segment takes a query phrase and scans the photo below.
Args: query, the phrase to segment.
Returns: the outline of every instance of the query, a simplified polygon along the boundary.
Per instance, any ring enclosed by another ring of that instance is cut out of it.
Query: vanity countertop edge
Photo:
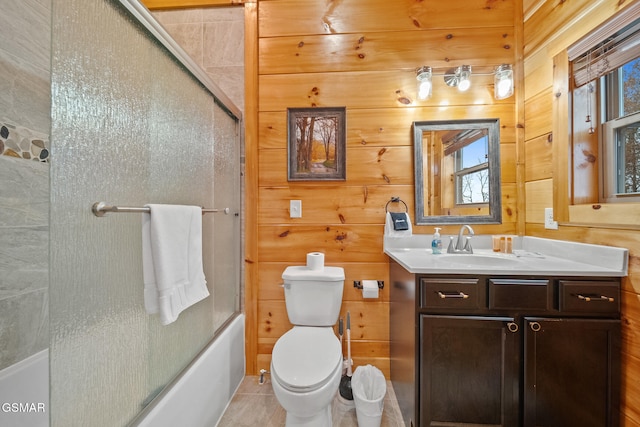
[[[404,237],[384,237],[384,253],[399,264],[410,273],[419,274],[483,274],[574,276],[578,277],[591,276],[625,277],[628,272],[628,250],[624,248],[526,236],[514,236],[514,254],[493,253],[491,235],[477,235],[472,238],[474,254],[465,256],[480,263],[466,264],[464,255],[446,254],[446,244],[449,240],[449,236],[442,236],[443,254],[432,254],[430,245],[432,236],[427,234],[420,234]],[[483,264],[482,260],[488,260],[488,264]]]

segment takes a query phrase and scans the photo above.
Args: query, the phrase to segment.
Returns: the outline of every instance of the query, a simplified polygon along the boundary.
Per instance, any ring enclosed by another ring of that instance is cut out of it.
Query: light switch
[[[302,213],[301,200],[290,200],[290,218],[300,218],[302,217]]]

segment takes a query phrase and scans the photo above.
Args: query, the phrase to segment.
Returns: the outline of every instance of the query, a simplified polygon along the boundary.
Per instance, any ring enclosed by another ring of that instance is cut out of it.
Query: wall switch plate
[[[290,200],[290,218],[300,218],[302,217],[302,213],[301,200]]]
[[[544,221],[545,229],[552,229],[556,230],[558,229],[558,225],[557,221],[554,221],[553,214],[553,208],[545,208],[544,217]]]

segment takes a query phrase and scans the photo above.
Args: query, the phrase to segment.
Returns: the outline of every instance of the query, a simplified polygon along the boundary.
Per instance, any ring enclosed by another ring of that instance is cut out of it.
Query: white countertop
[[[449,236],[442,236],[443,247],[442,254],[433,255],[431,249],[431,235],[415,235],[407,237],[395,238],[384,236],[384,252],[408,271],[417,274],[499,274],[522,275],[589,276],[601,276],[622,277],[628,274],[628,250],[623,248],[532,237],[522,237],[514,236],[514,254],[494,253],[491,248],[491,235],[476,235],[471,239],[474,255],[460,254],[446,254]]]

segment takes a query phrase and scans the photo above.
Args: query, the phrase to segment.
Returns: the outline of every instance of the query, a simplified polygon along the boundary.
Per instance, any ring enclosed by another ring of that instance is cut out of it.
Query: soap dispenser
[[[442,248],[442,243],[440,233],[441,228],[437,227],[435,227],[435,231],[431,245],[433,255],[434,254],[441,254]]]

